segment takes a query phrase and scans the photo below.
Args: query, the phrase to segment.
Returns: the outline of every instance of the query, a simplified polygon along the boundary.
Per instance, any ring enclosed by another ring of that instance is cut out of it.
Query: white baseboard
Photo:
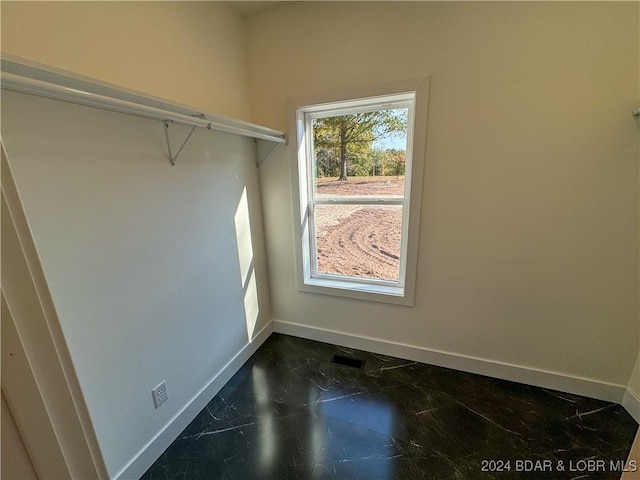
[[[640,397],[629,389],[626,389],[621,403],[622,405],[633,418],[640,424]]]
[[[605,383],[590,379],[569,376],[559,373],[534,369],[522,366],[503,363],[424,348],[375,338],[356,336],[342,332],[323,329],[282,321],[274,320],[273,327],[275,332],[391,356],[448,368],[565,392],[622,404],[637,421],[638,419],[623,402],[627,391],[624,386]],[[629,400],[629,406],[634,404]]]
[[[640,399],[622,386],[540,370],[445,352],[368,337],[355,336],[343,332],[321,329],[293,323],[274,320],[270,322],[217,373],[140,451],[135,454],[131,461],[114,476],[115,480],[139,479],[153,463],[169,446],[173,441],[273,332],[280,333],[396,357],[453,369],[512,381],[618,403],[622,405],[636,421],[640,423]]]
[[[135,455],[129,463],[116,474],[113,478],[122,480],[139,479],[156,460],[171,444],[175,439],[242,366],[273,332],[273,323],[269,322],[260,331],[251,342],[244,346],[190,401]]]

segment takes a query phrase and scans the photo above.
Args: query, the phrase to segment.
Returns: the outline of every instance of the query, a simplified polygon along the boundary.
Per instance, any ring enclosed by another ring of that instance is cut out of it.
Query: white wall
[[[2,52],[25,58],[194,107],[200,110],[250,121],[250,106],[247,94],[248,81],[244,23],[239,15],[221,2],[89,2],[3,1],[0,7],[2,18]]]
[[[259,188],[253,140],[198,130],[174,167],[169,166],[161,123],[8,93],[2,97],[2,136],[58,315],[110,476],[123,472],[138,472],[169,439],[164,435],[126,470],[122,470],[177,415],[270,319],[270,311]],[[217,114],[250,120],[244,22],[239,14],[220,2],[2,2],[2,51]],[[150,390],[166,378],[170,400],[154,411]],[[174,145],[183,140],[186,130],[174,127]],[[175,423],[183,422],[193,411],[186,409]]]
[[[633,3],[323,3],[301,2],[255,16],[248,23],[248,65],[245,56],[245,27],[238,15],[216,2],[6,2],[2,2],[2,50],[6,52],[224,115],[253,120],[277,128],[286,128],[286,98],[307,93],[431,74],[431,98],[416,308],[406,308],[300,293],[295,288],[289,160],[278,147],[260,169],[270,273],[267,279],[259,187],[251,140],[199,131],[173,169],[168,163],[159,123],[11,94],[3,96],[2,136],[110,475],[116,474],[247,342],[246,311],[254,311],[249,271],[255,265],[259,314],[256,331],[271,317],[291,322],[626,385],[638,350],[638,134],[629,113],[638,100],[638,5]],[[170,400],[158,410],[153,410],[150,389],[166,378]],[[245,240],[246,214],[250,212],[251,246]],[[248,208],[238,210],[246,186]]]
[[[638,349],[638,130],[630,112],[638,103],[639,40],[638,3],[408,2],[299,2],[249,18],[247,29],[254,121],[284,129],[287,124],[286,99],[299,95],[431,74],[429,117],[415,309],[298,292],[295,285],[289,157],[296,152],[273,156],[260,167],[274,319],[478,358],[626,386]]]
[[[110,475],[114,475],[209,382],[270,318],[261,212],[254,142],[250,139],[201,130],[195,134],[174,168],[168,162],[162,123],[14,93],[2,93],[2,134],[9,160],[67,342]],[[154,411],[150,390],[166,378],[170,400]],[[173,127],[177,140],[186,133],[184,128]]]

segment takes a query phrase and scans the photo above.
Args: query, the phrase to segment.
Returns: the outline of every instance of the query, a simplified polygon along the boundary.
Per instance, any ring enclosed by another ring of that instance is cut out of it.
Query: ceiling
[[[227,4],[244,16],[249,16],[287,4],[294,2],[288,1],[228,1]]]

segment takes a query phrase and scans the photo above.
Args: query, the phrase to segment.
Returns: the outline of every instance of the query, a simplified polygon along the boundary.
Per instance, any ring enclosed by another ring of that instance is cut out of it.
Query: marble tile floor
[[[376,480],[399,479],[619,479],[638,426],[622,407],[612,403],[355,350],[274,333],[270,337],[142,477],[146,480],[221,479],[245,480],[260,479],[359,479]],[[334,355],[365,360],[362,369],[334,363]]]

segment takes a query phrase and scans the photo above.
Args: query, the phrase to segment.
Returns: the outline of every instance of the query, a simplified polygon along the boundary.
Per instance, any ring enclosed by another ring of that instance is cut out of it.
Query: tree
[[[396,149],[387,149],[384,153],[383,160],[383,164],[384,172],[388,175],[395,175],[397,176],[404,175],[405,171],[405,167],[406,155],[404,151]]]
[[[316,177],[336,177],[339,173],[338,166],[339,168],[339,161],[334,151],[327,149],[317,150],[315,159],[316,163]]]
[[[326,159],[333,159],[338,164],[339,180],[347,180],[349,162],[360,158],[358,172],[371,170],[364,162],[370,158],[369,154],[373,142],[378,139],[405,131],[407,122],[407,109],[395,109],[393,110],[383,110],[314,119],[314,144],[316,159],[321,159],[326,163]],[[318,175],[326,175],[328,171],[333,170],[332,165],[326,164],[321,171],[318,165]]]

